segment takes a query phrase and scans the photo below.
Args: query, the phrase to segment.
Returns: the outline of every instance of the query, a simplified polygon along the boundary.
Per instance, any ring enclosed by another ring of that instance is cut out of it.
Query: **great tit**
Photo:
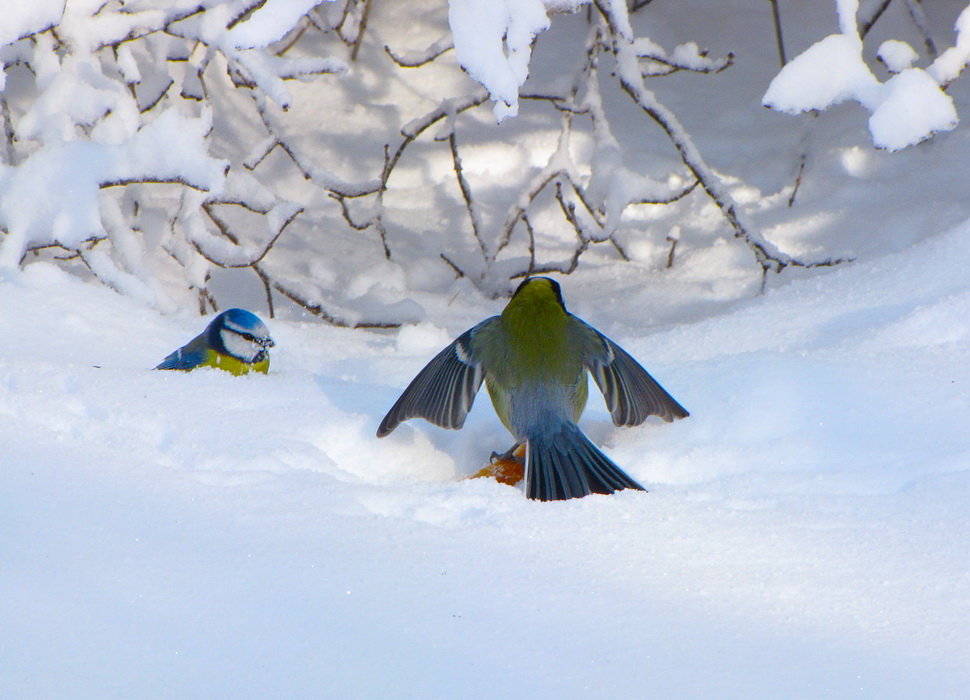
[[[252,371],[266,373],[269,368],[269,357],[268,348],[275,344],[263,322],[251,312],[234,307],[216,316],[203,332],[188,343],[166,357],[156,368],[166,370],[191,370],[202,367],[216,367],[238,376]]]
[[[380,424],[376,436],[385,437],[403,421],[419,416],[443,428],[460,429],[484,379],[497,415],[517,440],[508,455],[525,443],[525,491],[528,498],[546,501],[582,497],[592,493],[608,494],[623,489],[644,489],[594,446],[576,424],[585,407],[588,394],[588,371],[601,391],[616,426],[635,426],[653,414],[668,422],[690,415],[627,352],[601,333],[566,310],[558,282],[544,277],[531,277],[521,283],[500,315],[488,318],[467,331],[433,358],[408,386]]]

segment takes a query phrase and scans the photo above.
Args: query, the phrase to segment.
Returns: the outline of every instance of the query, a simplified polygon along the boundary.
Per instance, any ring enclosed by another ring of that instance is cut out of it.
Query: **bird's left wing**
[[[604,398],[616,426],[632,426],[641,424],[648,416],[655,415],[667,422],[689,416],[688,412],[631,356],[618,345],[589,325],[577,318],[576,320],[595,335],[583,362],[593,376]]]
[[[411,418],[420,417],[443,428],[456,429],[461,428],[485,375],[485,371],[480,360],[473,358],[472,341],[475,334],[484,326],[493,321],[494,317],[484,321],[462,334],[429,362],[412,381],[384,418],[377,431],[377,437],[386,436],[402,422]]]
[[[176,350],[166,357],[155,369],[170,370],[189,370],[198,367],[201,363],[205,361],[207,348],[203,334],[198,336],[184,346]]]

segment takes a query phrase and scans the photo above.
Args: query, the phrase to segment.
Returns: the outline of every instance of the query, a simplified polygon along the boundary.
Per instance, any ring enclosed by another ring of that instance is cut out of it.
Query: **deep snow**
[[[164,373],[146,369],[202,325],[198,318],[165,318],[146,312],[136,303],[39,265],[4,286],[0,309],[8,331],[0,372],[3,443],[0,608],[5,628],[0,681],[12,696],[262,696],[283,694],[370,697],[527,696],[786,696],[957,697],[970,676],[970,554],[968,401],[970,284],[962,256],[970,237],[967,224],[912,249],[776,289],[713,318],[620,339],[694,414],[677,424],[614,430],[599,399],[583,425],[649,491],[550,504],[530,503],[517,488],[463,478],[509,440],[481,396],[464,431],[451,433],[415,421],[378,442],[372,432],[399,389],[451,332],[428,326],[386,336],[277,320],[271,375],[236,378],[215,371]]]

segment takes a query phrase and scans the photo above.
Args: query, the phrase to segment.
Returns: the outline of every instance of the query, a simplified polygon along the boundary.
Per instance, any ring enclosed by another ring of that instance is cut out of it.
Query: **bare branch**
[[[860,37],[864,39],[869,32],[888,7],[892,0],[883,0],[879,4],[872,7],[868,17],[860,17],[858,23]]]
[[[453,261],[447,256],[443,253],[439,253],[439,258],[443,260],[456,274],[456,279],[461,278],[467,276],[465,272]]]
[[[714,74],[722,72],[733,65],[734,53],[729,53],[724,59],[704,61],[702,65],[695,65],[657,54],[638,54],[638,58],[663,66],[665,70],[658,72],[648,71],[643,74],[648,77],[660,77],[683,71],[705,74]]]
[[[523,214],[522,219],[527,231],[528,239],[529,261],[529,266],[527,272],[527,276],[531,276],[534,272],[536,268],[535,251],[535,231],[528,216]]]
[[[803,150],[799,157],[799,161],[793,187],[788,200],[788,207],[791,208],[795,201],[799,189],[801,185],[807,161],[807,153]]]
[[[346,197],[329,191],[328,195],[337,201],[340,205],[343,217],[349,226],[355,230],[362,231],[368,229],[374,224],[372,219],[362,224],[354,220],[349,208]]]
[[[383,221],[383,200],[391,175],[409,145],[429,128],[446,117],[451,117],[478,106],[488,100],[488,93],[483,88],[470,95],[458,100],[447,100],[426,115],[405,125],[401,130],[403,138],[393,155],[389,155],[389,149],[385,145],[385,161],[381,176],[375,205],[376,215],[372,221],[379,230],[384,247],[386,257],[390,260],[391,254]]]
[[[100,188],[103,189],[113,187],[125,186],[135,184],[174,184],[179,185],[203,192],[209,191],[209,188],[199,183],[193,183],[182,177],[177,176],[168,178],[160,178],[149,176],[137,177],[119,179],[100,183]]]
[[[566,174],[561,170],[544,171],[535,179],[526,193],[510,211],[502,228],[497,248],[490,258],[490,261],[494,261],[499,253],[510,243],[512,233],[516,225],[525,215],[529,207],[547,186]]]
[[[404,56],[393,51],[389,46],[385,45],[384,50],[393,61],[399,66],[405,68],[413,68],[420,67],[432,62],[445,53],[454,48],[452,41],[446,36],[439,39],[430,45],[427,50],[419,54]]]
[[[362,321],[350,322],[336,316],[329,312],[320,305],[313,302],[277,281],[273,281],[273,288],[298,305],[333,326],[355,329],[392,329],[401,327],[402,323],[381,321]]]
[[[268,314],[270,318],[275,318],[275,309],[272,291],[272,281],[259,264],[253,264],[252,268],[259,278],[263,285],[267,303]]]
[[[461,159],[458,150],[455,133],[452,128],[448,138],[453,158],[453,162],[457,180],[468,212],[474,237],[477,241],[484,259],[488,260],[488,253],[486,245],[481,233],[482,226],[480,217],[475,207],[470,186],[464,175]]]
[[[771,4],[773,23],[775,32],[776,44],[778,51],[780,63],[783,68],[786,65],[787,61],[783,35],[782,25],[778,0],[769,0]]]
[[[237,269],[255,266],[262,261],[288,226],[298,215],[304,211],[302,207],[298,207],[288,216],[264,245],[260,251],[244,262],[228,262],[224,260],[218,260],[203,250],[198,241],[191,241],[198,253],[209,262],[221,268],[228,269]],[[207,202],[202,205],[203,210],[223,235],[235,245],[239,246],[239,239],[229,229],[226,223],[216,215],[212,208],[212,203]]]
[[[357,34],[352,45],[351,60],[356,61],[363,39],[367,26],[372,3],[372,0],[362,0],[363,4],[361,19],[358,25]]]
[[[282,57],[298,44],[300,40],[310,28],[318,26],[308,17],[304,17],[297,26],[292,29],[282,41],[282,45],[274,53],[275,56]]]
[[[519,100],[540,101],[546,101],[551,103],[554,108],[561,112],[577,115],[588,114],[588,109],[576,105],[573,101],[575,98],[575,94],[566,96],[550,94],[532,93],[523,93],[519,95]]]
[[[667,258],[666,266],[667,270],[673,267],[676,248],[679,241],[679,237],[669,233],[666,240],[670,242],[670,246]]]
[[[695,190],[700,183],[699,179],[695,178],[690,184],[664,197],[645,197],[630,202],[630,204],[653,204],[657,205],[674,203],[685,197]]]
[[[4,124],[3,132],[4,136],[4,162],[11,167],[17,165],[17,154],[14,144],[16,139],[15,134],[14,127],[5,91],[4,93],[0,93],[0,116],[2,116]]]
[[[268,0],[250,0],[249,4],[243,7],[236,16],[229,21],[226,26],[227,29],[232,29],[238,24],[247,20],[251,17],[253,13],[265,5]]]
[[[938,50],[930,32],[926,16],[921,4],[916,0],[903,0],[906,8],[915,26],[921,35],[929,57],[933,59],[937,58],[939,54]]]
[[[251,96],[264,127],[274,140],[265,142],[270,144],[259,158],[254,161],[250,159],[243,165],[253,171],[275,147],[279,147],[290,159],[296,166],[306,180],[310,180],[319,185],[328,191],[341,196],[351,198],[365,196],[376,192],[380,186],[376,180],[357,184],[347,182],[320,168],[304,160],[282,135],[283,130],[277,127],[264,104],[257,94],[253,92]]]

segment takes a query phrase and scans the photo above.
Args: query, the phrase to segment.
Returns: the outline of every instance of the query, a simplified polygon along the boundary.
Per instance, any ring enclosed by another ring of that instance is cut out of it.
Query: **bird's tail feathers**
[[[527,440],[526,461],[526,495],[530,498],[544,501],[577,498],[593,493],[608,494],[624,489],[645,490],[598,449],[574,423],[562,422],[554,431],[544,431]]]

